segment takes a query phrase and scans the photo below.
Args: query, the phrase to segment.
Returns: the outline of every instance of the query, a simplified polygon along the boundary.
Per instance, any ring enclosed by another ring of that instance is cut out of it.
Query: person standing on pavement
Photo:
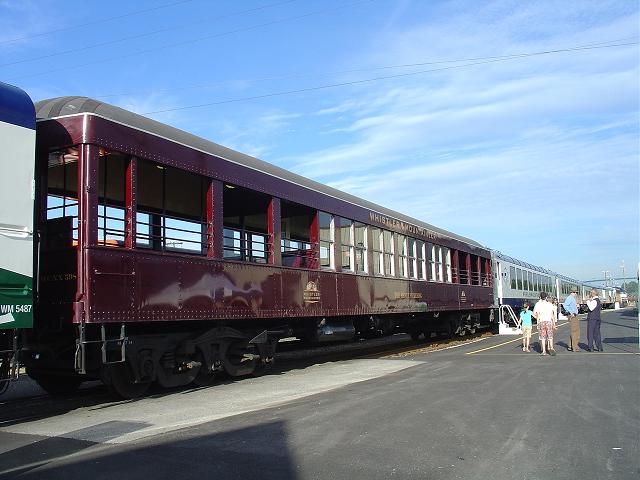
[[[564,301],[563,305],[569,316],[570,332],[570,340],[568,350],[574,352],[579,352],[580,327],[577,315],[578,313],[578,308],[576,299],[578,291],[576,287],[573,287],[569,296]]]
[[[587,306],[589,310],[587,317],[587,329],[588,351],[594,351],[594,341],[598,351],[603,352],[600,329],[601,323],[601,318],[600,314],[601,310],[601,303],[596,289],[591,290],[590,300],[587,301]]]
[[[523,348],[522,348],[524,352],[530,352],[530,341],[532,333],[532,313],[529,309],[530,307],[529,303],[525,302],[523,306],[523,310],[520,312],[520,317],[521,325],[523,333]]]
[[[558,311],[557,307],[558,301],[555,297],[547,297],[547,302],[551,303],[552,309],[552,314],[551,312],[552,320],[552,328],[551,333],[548,338],[548,351],[552,356],[556,354],[554,347],[554,334],[557,329]]]
[[[553,348],[553,307],[551,303],[546,300],[547,296],[546,292],[540,292],[540,299],[534,307],[533,315],[537,320],[537,325],[540,342],[541,355],[547,355],[547,346],[549,342],[549,354],[555,355],[555,351]]]

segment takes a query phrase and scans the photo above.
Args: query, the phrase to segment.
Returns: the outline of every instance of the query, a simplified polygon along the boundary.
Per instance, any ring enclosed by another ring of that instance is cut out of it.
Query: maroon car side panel
[[[472,310],[490,308],[493,292],[488,287],[441,284],[421,281],[371,277],[352,274],[284,268],[267,265],[254,265],[178,255],[147,253],[119,248],[95,247],[89,252],[89,296],[86,322],[121,322],[269,318],[298,318],[320,316],[345,316],[467,309]],[[310,296],[309,291],[318,293]]]

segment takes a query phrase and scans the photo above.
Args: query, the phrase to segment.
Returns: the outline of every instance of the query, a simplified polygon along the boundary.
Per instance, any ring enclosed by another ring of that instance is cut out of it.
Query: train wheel
[[[77,390],[83,381],[81,377],[73,376],[50,375],[44,374],[39,374],[33,378],[39,386],[52,396],[60,396],[72,394],[77,391]]]
[[[201,363],[199,370],[196,376],[192,382],[195,386],[202,387],[206,387],[211,385],[217,380],[217,376],[215,371],[209,371],[206,366],[207,365],[202,354],[199,350],[195,360]]]
[[[226,373],[233,377],[245,376],[253,374],[260,361],[260,360],[256,354],[255,349],[251,348],[243,341],[236,341],[230,345],[223,355],[223,365]]]
[[[149,389],[151,382],[135,383],[133,373],[128,362],[109,364],[103,366],[103,381],[112,395],[124,399],[132,399],[142,397]]]

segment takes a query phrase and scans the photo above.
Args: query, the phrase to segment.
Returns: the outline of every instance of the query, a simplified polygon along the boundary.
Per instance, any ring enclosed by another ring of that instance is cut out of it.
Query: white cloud
[[[367,89],[352,89],[348,98],[326,106],[317,113],[334,122],[324,133],[339,140],[332,146],[287,159],[296,172],[482,242],[534,261],[552,252],[573,253],[570,246],[558,247],[558,232],[569,231],[580,238],[567,238],[567,246],[575,241],[575,253],[589,257],[597,248],[618,255],[638,242],[638,63],[636,46],[551,55],[427,74],[402,82],[386,82]],[[637,13],[609,15],[611,6],[590,4],[582,10],[558,2],[557,8],[508,2],[496,2],[443,22],[438,15],[434,21],[400,32],[389,31],[375,41],[372,62],[401,64],[419,59],[464,58],[559,48],[637,35]],[[617,232],[613,212],[634,228]],[[607,235],[590,235],[594,227],[606,229]],[[520,227],[528,228],[522,240],[517,237]],[[575,225],[565,227],[569,216],[575,218]],[[515,8],[505,15],[505,5]],[[616,242],[617,235],[628,237]]]

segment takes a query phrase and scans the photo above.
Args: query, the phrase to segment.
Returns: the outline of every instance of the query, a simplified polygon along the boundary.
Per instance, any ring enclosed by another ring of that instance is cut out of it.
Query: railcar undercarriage
[[[428,340],[432,335],[463,336],[490,325],[490,311],[475,312],[437,312],[401,315],[320,318],[282,325],[265,324],[260,327],[234,328],[217,324],[206,327],[194,322],[177,322],[137,324],[84,324],[67,327],[56,331],[41,331],[41,336],[28,338],[22,356],[29,375],[48,393],[56,395],[72,393],[86,380],[101,380],[114,396],[127,399],[143,396],[153,384],[168,388],[190,385],[210,386],[221,373],[234,377],[262,374],[272,365],[279,339],[289,336],[295,336],[310,343],[348,341],[358,338],[389,335],[398,332],[408,332],[415,341],[423,337]]]
[[[74,391],[83,381],[101,379],[113,395],[123,398],[134,398],[144,395],[153,383],[168,388],[187,385],[206,386],[211,384],[218,373],[223,372],[232,377],[260,374],[272,364],[278,339],[290,333],[285,329],[239,330],[224,326],[188,331],[172,331],[168,327],[164,333],[147,334],[140,324],[129,328],[124,325],[81,325],[74,336],[64,335],[54,344],[34,343],[23,351],[27,372],[43,389],[52,394],[65,394]],[[76,339],[72,349],[71,339]]]

